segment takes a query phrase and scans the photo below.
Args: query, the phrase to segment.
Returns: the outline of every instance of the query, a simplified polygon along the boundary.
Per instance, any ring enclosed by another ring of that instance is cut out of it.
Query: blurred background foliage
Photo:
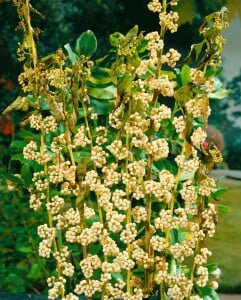
[[[29,210],[27,194],[13,187],[16,183],[7,173],[18,172],[18,166],[11,156],[21,150],[21,145],[12,141],[20,135],[18,126],[21,116],[19,112],[6,116],[0,117],[0,233],[0,291],[21,293],[26,292],[43,292],[45,279],[48,275],[45,262],[36,257],[37,236],[35,230],[37,221],[33,212]],[[32,18],[33,26],[40,30],[37,47],[40,58],[53,52],[67,43],[72,43],[84,31],[88,29],[92,30],[98,38],[98,49],[97,56],[104,54],[108,48],[108,35],[116,31],[125,33],[137,23],[140,29],[146,32],[158,29],[158,21],[155,15],[149,12],[146,6],[148,0],[55,0],[51,1],[41,0],[33,0],[32,4],[44,17],[33,13]],[[236,122],[241,115],[241,108],[239,103],[241,98],[241,74],[233,78],[225,79],[226,87],[232,89],[228,99],[221,101],[212,101],[212,107],[213,113],[210,119],[211,129],[210,133],[218,138],[217,143],[224,146],[225,164],[222,166],[234,169],[241,169],[241,136],[240,122]],[[0,114],[16,97],[20,92],[17,79],[23,67],[17,60],[16,51],[18,43],[22,40],[22,31],[16,30],[18,23],[18,19],[16,11],[11,0],[0,0]],[[206,15],[214,11],[220,10],[222,6],[226,6],[229,11],[230,21],[237,16],[241,19],[241,9],[240,0],[180,0],[177,9],[180,15],[180,30],[175,34],[168,37],[168,47],[173,47],[179,50],[185,56],[191,45],[199,40],[198,29]],[[20,194],[25,194],[20,200]]]

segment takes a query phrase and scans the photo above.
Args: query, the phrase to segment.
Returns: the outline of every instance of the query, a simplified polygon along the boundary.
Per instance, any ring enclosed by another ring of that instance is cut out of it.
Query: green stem
[[[131,283],[130,285],[131,277],[131,270],[128,270],[127,273],[127,292],[130,293],[131,293]],[[126,216],[126,224],[129,224],[131,221],[131,205],[130,203]],[[127,131],[126,140],[126,147],[129,152],[130,149],[130,140],[129,131]],[[125,189],[127,200],[130,201],[130,194],[128,185],[126,185]],[[130,99],[129,103],[128,112],[127,121],[128,123],[129,119],[131,112],[131,101]],[[128,161],[129,163],[128,156],[125,161],[125,172],[128,173]],[[131,257],[131,246],[129,242],[127,246],[128,250],[128,256]]]
[[[147,216],[145,224],[145,250],[150,258],[153,256],[153,250],[150,244],[151,234],[151,218],[152,210],[151,206],[152,204],[152,200],[151,202],[152,197],[151,193],[146,196],[146,208]],[[153,267],[145,269],[145,285],[144,289],[147,294],[150,294],[152,289],[153,271]],[[161,49],[158,54],[158,58],[156,71],[155,78],[157,79],[159,78],[162,66],[162,62],[161,60],[163,53],[163,49]],[[146,180],[151,180],[152,176],[153,155],[152,157],[151,153],[148,157],[147,173]],[[152,119],[150,123],[149,143],[153,142],[154,134],[154,122]],[[153,107],[156,107],[158,99],[159,94],[158,91],[154,91],[153,95],[152,104],[153,102]],[[166,30],[165,26],[161,26],[160,37],[162,39],[164,39],[165,34]],[[164,0],[163,3],[163,11],[166,11],[166,0]]]

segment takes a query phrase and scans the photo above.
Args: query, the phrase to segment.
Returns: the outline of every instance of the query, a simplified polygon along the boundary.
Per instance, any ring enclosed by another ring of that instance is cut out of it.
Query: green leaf
[[[27,160],[25,160],[22,153],[16,153],[17,154],[14,154],[11,156],[11,160],[14,161],[21,161],[19,162],[23,163]]]
[[[64,45],[64,48],[67,50],[69,58],[72,64],[74,64],[78,59],[78,57],[76,53],[74,53],[69,43],[68,43]]]
[[[93,84],[97,85],[101,85],[110,84],[111,82],[111,70],[107,68],[104,68],[96,66],[91,69],[91,75],[88,80]]]
[[[137,36],[139,28],[138,29],[138,25],[134,25],[134,27],[133,27],[127,32],[126,37],[128,38],[132,38],[133,36]]]
[[[97,48],[97,40],[94,34],[91,30],[87,30],[87,31],[81,34],[76,41],[75,49],[76,53],[80,56],[83,55],[89,58],[96,52]]]
[[[208,269],[208,273],[211,274],[217,274],[215,273],[220,272],[220,270],[217,264],[215,263],[211,263],[206,266]]]
[[[198,166],[196,169],[191,172],[183,171],[182,170],[179,178],[180,181],[191,180],[193,179],[198,168]]]
[[[40,99],[40,106],[41,110],[49,111],[50,109],[48,102],[44,99],[42,99],[44,98]]]
[[[15,248],[16,251],[23,253],[32,253],[32,251],[31,247],[27,246],[19,245],[18,244]]]
[[[118,94],[122,94],[127,90],[131,83],[133,79],[133,77],[131,73],[127,72],[121,77],[121,78],[117,80],[117,90]]]
[[[18,275],[14,273],[9,273],[5,280],[6,285],[9,285],[9,291],[13,293],[22,293],[26,291],[26,286],[23,279]]]
[[[2,169],[1,171],[2,175],[1,173],[3,179],[7,179],[14,183],[15,184],[21,184],[21,185],[23,184],[23,180],[17,176],[15,176],[6,172],[6,171]]]
[[[210,99],[214,99],[219,100],[223,99],[229,95],[231,91],[231,90],[226,89],[222,88],[219,88],[219,89],[213,92],[208,94],[208,96]]]
[[[211,193],[212,198],[213,198],[218,201],[219,201],[219,197],[228,191],[228,188],[226,187],[218,187],[217,191],[213,193]]]
[[[96,244],[92,244],[89,250],[89,254],[93,255],[98,254],[100,255],[102,247],[100,243],[94,243]]]
[[[223,205],[219,204],[218,207],[218,211],[222,213],[230,213],[231,211],[230,207]]]
[[[205,43],[205,41],[203,41],[201,42],[196,44],[192,44],[191,49],[189,53],[186,58],[185,58],[183,62],[186,63],[191,64],[197,61],[200,55],[202,50]]]
[[[146,51],[148,46],[148,40],[144,39],[142,40],[141,40],[137,47],[137,49],[136,47],[138,53],[142,53]]]
[[[185,63],[181,69],[180,75],[181,77],[182,85],[184,85],[192,81],[191,79],[190,72],[190,67],[187,65]]]
[[[112,277],[115,281],[118,281],[119,279],[123,280],[123,274],[121,273],[111,273]]]
[[[193,95],[192,91],[189,85],[191,84],[187,84],[185,85],[184,85],[177,90],[175,91],[174,96],[175,99],[178,103],[183,104],[184,104],[191,99],[192,99]]]
[[[99,115],[104,115],[108,114],[111,110],[112,106],[110,101],[108,100],[102,99],[104,100],[91,99],[90,104],[91,107],[93,107],[95,112]]]
[[[42,267],[38,264],[36,263],[32,265],[30,271],[27,276],[30,279],[37,279],[42,277],[43,276],[41,268]]]
[[[114,32],[116,33],[111,34],[109,38],[109,39],[111,46],[116,47],[114,48],[118,48],[120,45],[120,41],[125,39],[125,36],[122,34],[118,32]]]
[[[89,87],[88,88],[88,94],[92,97],[98,99],[107,99],[105,100],[115,99],[116,97],[116,89],[113,85],[109,85],[109,86],[103,88]]]
[[[23,149],[29,142],[30,141],[22,140],[13,140],[10,145],[10,148],[17,149]]]
[[[203,297],[204,300],[219,300],[218,294],[209,286],[201,287],[197,286],[198,291],[201,297]]]
[[[21,177],[24,181],[27,186],[30,186],[32,182],[32,172],[28,163],[25,163],[21,168]]]
[[[40,141],[40,135],[32,132],[33,131],[27,130],[23,130],[18,132],[18,136],[25,140],[31,140]]]
[[[79,152],[75,152],[73,153],[75,162],[77,163],[81,162],[82,159],[90,158],[90,152],[88,151],[77,151]]]
[[[161,70],[160,73],[162,75],[167,75],[169,80],[173,80],[176,79],[176,74],[174,72],[165,70]]]

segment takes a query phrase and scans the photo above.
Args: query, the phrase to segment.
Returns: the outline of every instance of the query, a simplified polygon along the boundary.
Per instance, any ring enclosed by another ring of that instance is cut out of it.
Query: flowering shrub
[[[92,31],[82,32],[73,49],[69,43],[65,45],[66,54],[60,49],[54,54],[38,60],[30,18],[30,0],[15,0],[24,34],[24,40],[18,50],[19,59],[25,63],[24,71],[18,78],[25,96],[19,96],[4,112],[20,109],[29,112],[21,124],[27,138],[23,149],[21,177],[30,194],[30,208],[47,216],[47,223],[38,225],[37,233],[41,240],[38,250],[40,256],[51,260],[54,274],[48,279],[49,299],[77,300],[79,295],[101,299],[139,299],[155,297],[159,299],[202,299],[206,297],[216,298],[218,267],[207,262],[211,254],[206,245],[206,239],[214,235],[218,217],[217,199],[222,191],[208,174],[214,165],[222,161],[222,155],[213,142],[207,140],[206,128],[210,112],[209,99],[220,93],[221,85],[216,85],[215,77],[219,71],[222,50],[225,42],[220,31],[227,26],[225,9],[207,16],[200,30],[201,42],[192,46],[189,54],[184,60],[176,49],[165,49],[165,35],[169,30],[172,34],[177,31],[178,14],[171,9],[178,4],[175,0],[165,1],[152,0],[148,4],[149,10],[159,15],[160,32],[142,33],[136,25],[126,35],[116,32],[110,36],[111,50],[102,58],[91,60],[97,48],[97,40]]]

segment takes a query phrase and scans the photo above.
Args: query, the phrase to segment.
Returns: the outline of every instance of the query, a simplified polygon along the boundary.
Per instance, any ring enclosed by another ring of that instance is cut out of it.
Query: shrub
[[[100,299],[139,299],[157,297],[161,299],[198,299],[209,297],[216,299],[218,266],[207,262],[211,253],[206,246],[206,238],[214,236],[218,214],[217,198],[223,192],[209,174],[214,165],[222,161],[221,153],[214,143],[208,140],[205,130],[210,112],[209,99],[220,93],[221,86],[215,84],[215,77],[219,70],[222,51],[225,41],[221,34],[222,28],[227,26],[225,8],[206,17],[200,29],[201,41],[193,45],[188,56],[180,62],[181,56],[177,50],[165,48],[165,33],[177,31],[178,14],[171,9],[178,1],[149,1],[148,8],[159,16],[160,32],[142,33],[136,25],[125,34],[117,32],[110,35],[111,48],[104,57],[92,60],[97,48],[97,39],[91,30],[81,33],[73,48],[69,43],[55,53],[38,59],[30,16],[30,4],[28,0],[14,0],[24,33],[24,39],[18,50],[18,55],[25,67],[18,79],[23,92],[3,113],[9,113],[14,110],[22,110],[28,113],[22,123],[23,153],[17,156],[22,165],[19,180],[28,190],[30,197],[30,207],[47,221],[39,225],[37,231],[40,241],[38,251],[40,256],[50,260],[49,268],[53,275],[48,278],[49,299],[78,299],[78,294],[89,298],[96,297]]]

